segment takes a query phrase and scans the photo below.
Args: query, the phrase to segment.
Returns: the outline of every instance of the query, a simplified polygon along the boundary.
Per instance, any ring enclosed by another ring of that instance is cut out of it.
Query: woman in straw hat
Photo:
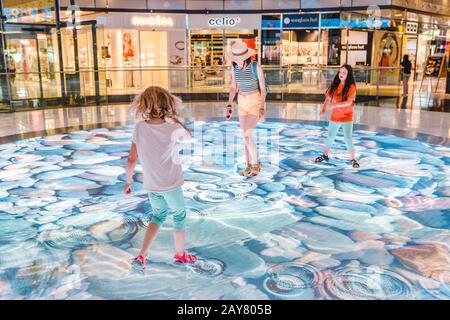
[[[228,58],[232,63],[232,74],[231,85],[227,109],[227,119],[230,119],[233,111],[233,100],[238,91],[238,112],[241,129],[242,130],[245,144],[245,153],[247,164],[246,168],[239,173],[243,176],[255,176],[259,174],[261,169],[260,163],[258,162],[256,145],[253,138],[253,133],[259,120],[263,120],[265,113],[265,103],[266,89],[264,76],[261,66],[252,60],[252,56],[256,54],[255,50],[247,47],[245,42],[237,41],[231,44],[231,49],[228,53]]]

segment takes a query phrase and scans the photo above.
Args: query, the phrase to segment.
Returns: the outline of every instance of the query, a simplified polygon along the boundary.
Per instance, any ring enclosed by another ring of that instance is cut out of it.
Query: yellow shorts
[[[238,114],[242,116],[243,115],[252,115],[259,116],[259,111],[261,107],[261,97],[260,92],[256,92],[248,95],[243,95],[239,94],[238,97]]]

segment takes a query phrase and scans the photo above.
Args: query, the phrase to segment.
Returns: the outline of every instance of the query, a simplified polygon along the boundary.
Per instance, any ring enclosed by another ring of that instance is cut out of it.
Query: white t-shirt
[[[150,124],[144,121],[139,121],[135,127],[132,141],[136,144],[138,157],[143,169],[143,185],[145,190],[152,192],[161,192],[170,191],[178,187],[182,186],[184,182],[181,163],[179,159],[179,149],[177,143],[181,138],[186,136],[184,129],[179,125],[165,122],[161,124]]]

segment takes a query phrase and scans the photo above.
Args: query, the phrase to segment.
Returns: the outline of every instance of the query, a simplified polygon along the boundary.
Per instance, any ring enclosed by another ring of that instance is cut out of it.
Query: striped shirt
[[[239,91],[244,92],[248,92],[256,90],[258,90],[258,82],[255,77],[252,70],[252,66],[251,64],[247,66],[244,70],[242,70],[235,64],[233,64],[234,73],[236,81],[238,85]]]

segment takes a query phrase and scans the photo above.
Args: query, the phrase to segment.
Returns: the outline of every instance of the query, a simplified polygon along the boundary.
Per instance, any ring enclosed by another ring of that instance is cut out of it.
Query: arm
[[[353,105],[354,101],[349,99],[347,101],[336,103],[331,104],[330,109],[339,108],[348,107]]]
[[[173,121],[181,126],[186,132],[188,137],[191,138],[192,138],[192,134],[188,128],[179,120],[175,117],[172,117]]]
[[[228,102],[228,106],[232,106],[233,105],[233,101],[235,96],[237,92],[237,85],[233,69],[233,66],[232,69],[232,76],[230,90]]]
[[[346,101],[336,103],[332,103],[330,107],[332,109],[337,108],[341,108],[353,106],[356,100],[356,87],[353,85],[352,85],[349,90],[348,94],[347,99]]]
[[[258,63],[257,65],[257,69],[259,81],[259,85],[261,93],[261,108],[265,109],[265,106],[266,90],[265,80],[262,68]]]
[[[259,115],[259,119],[263,119],[265,115],[265,111],[266,101],[265,102],[266,96],[266,88],[264,75],[262,69],[262,68],[258,63],[257,66],[257,70],[259,82],[260,93],[261,99],[261,103]]]
[[[126,168],[126,182],[123,189],[125,194],[130,194],[131,192],[131,188],[132,176],[137,162],[138,156],[137,151],[136,144],[133,142],[130,149],[127,161]]]
[[[326,97],[326,98],[323,104],[322,109],[320,113],[320,115],[321,115],[325,114],[327,107],[330,106],[331,102],[331,97],[327,96]]]

